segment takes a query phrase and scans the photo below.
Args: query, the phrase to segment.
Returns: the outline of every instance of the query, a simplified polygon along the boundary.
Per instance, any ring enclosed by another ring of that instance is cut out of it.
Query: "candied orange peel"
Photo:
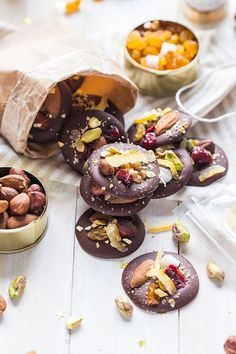
[[[79,11],[81,3],[81,0],[72,0],[65,4],[65,13],[68,15]]]
[[[172,230],[172,225],[174,224],[167,224],[163,225],[149,225],[146,227],[146,231],[149,233],[159,233],[168,231]]]

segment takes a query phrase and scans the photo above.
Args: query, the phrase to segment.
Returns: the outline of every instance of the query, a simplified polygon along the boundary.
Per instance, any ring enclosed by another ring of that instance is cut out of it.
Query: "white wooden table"
[[[173,240],[170,232],[155,235],[147,234],[143,246],[133,254],[125,259],[110,261],[95,259],[82,251],[74,236],[74,226],[77,219],[86,207],[80,196],[76,187],[53,182],[47,183],[49,194],[49,226],[45,237],[37,246],[24,252],[10,255],[0,255],[0,293],[7,299],[8,307],[4,315],[0,317],[0,354],[24,354],[33,349],[39,354],[135,354],[139,353],[156,354],[223,354],[223,344],[227,336],[236,333],[236,316],[235,289],[227,282],[221,289],[208,280],[205,272],[206,258],[202,256],[198,235],[192,234],[191,240],[186,249],[178,249],[178,245]],[[182,310],[162,315],[152,315],[135,308],[132,321],[124,322],[114,307],[114,297],[120,296],[126,297],[121,287],[122,262],[126,262],[139,255],[159,248],[179,252],[185,255],[195,266],[200,278],[200,291],[194,302]],[[101,3],[95,3],[91,0],[85,0],[81,12],[67,20],[81,28],[90,36],[96,39],[100,26],[107,26],[107,38],[104,33],[104,43],[109,37],[109,30],[116,36],[120,24],[129,27],[150,18],[156,17],[181,18],[176,1],[168,0],[164,2],[139,0],[106,0]],[[55,6],[55,0],[42,0],[37,2],[32,0],[0,0],[0,19],[19,24],[24,17],[28,16],[33,20],[50,12]],[[171,222],[175,219],[171,211],[178,205],[176,200],[152,201],[140,215],[144,221],[151,224]],[[27,288],[20,301],[11,301],[7,294],[9,283],[17,274],[27,274]],[[70,334],[65,328],[64,320],[56,317],[58,311],[63,311],[67,315],[82,316],[83,320],[81,328]],[[144,339],[145,345],[141,348],[137,342]]]

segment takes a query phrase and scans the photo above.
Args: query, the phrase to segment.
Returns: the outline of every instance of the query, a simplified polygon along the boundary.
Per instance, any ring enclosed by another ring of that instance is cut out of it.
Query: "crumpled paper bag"
[[[107,96],[124,114],[134,106],[137,96],[137,88],[126,76],[116,63],[106,57],[92,42],[87,40],[83,33],[79,33],[73,29],[59,16],[49,16],[51,17],[25,29],[7,35],[1,39],[0,56],[0,133],[10,144],[16,152],[23,154],[32,158],[47,158],[57,153],[60,149],[54,142],[42,145],[27,142],[28,136],[37,114],[51,88],[58,82],[74,75],[81,75],[86,77],[83,84],[83,92],[87,93]]]

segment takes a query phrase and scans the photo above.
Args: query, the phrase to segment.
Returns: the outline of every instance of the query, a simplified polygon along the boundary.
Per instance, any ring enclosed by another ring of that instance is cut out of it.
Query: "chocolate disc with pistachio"
[[[81,195],[84,200],[88,205],[88,206],[101,213],[106,214],[117,216],[124,216],[131,215],[135,214],[143,209],[149,202],[153,194],[149,194],[142,199],[133,198],[131,199],[126,197],[120,198],[114,197],[109,194],[107,194],[104,188],[100,187],[94,182],[92,180],[90,175],[87,173],[81,178],[80,191]]]
[[[159,169],[153,151],[148,151],[138,146],[131,144],[116,143],[101,147],[101,148],[93,152],[88,161],[88,172],[92,180],[108,194],[117,198],[136,199],[140,199],[144,198],[151,193],[157,188],[159,181]]]
[[[78,220],[76,226],[75,231],[78,242],[84,251],[96,257],[107,259],[119,258],[127,256],[137,250],[141,245],[144,239],[145,233],[144,225],[137,215],[120,217],[121,216],[111,216],[97,212],[92,209],[88,209]]]
[[[156,150],[156,155],[159,166],[160,172],[159,179],[160,179],[158,188],[154,192],[152,198],[164,198],[174,194],[175,193],[185,186],[191,177],[193,168],[192,165],[192,161],[188,153],[185,149],[175,149],[173,150],[160,148]]]
[[[71,117],[65,124],[59,138],[59,145],[65,159],[71,166],[75,170],[82,174],[85,161],[89,158],[93,151],[99,149],[101,146],[115,142],[127,142],[127,137],[124,128],[120,122],[112,115],[102,111],[93,110],[87,111],[78,111],[73,109]]]
[[[122,125],[124,125],[124,117],[122,113],[114,103],[105,96],[102,97],[97,95],[83,94],[82,90],[78,89],[78,90],[74,92],[72,97],[73,99],[73,108],[79,111],[84,110],[88,111],[89,110],[98,110],[103,111],[107,113],[112,114],[115,118],[119,120]]]
[[[226,155],[224,151],[221,147],[210,140],[206,140],[199,138],[186,138],[180,143],[180,147],[185,148],[188,152],[192,160],[193,164],[193,171],[191,177],[187,183],[187,185],[194,186],[206,186],[220,179],[227,174],[228,168],[228,160]]]
[[[28,140],[35,143],[42,144],[52,141],[56,141],[58,134],[62,128],[66,120],[69,116],[71,112],[72,106],[72,98],[71,93],[67,85],[63,82],[59,82],[56,86],[51,89],[37,115],[32,127],[30,131]]]
[[[199,288],[199,281],[198,276],[194,268],[189,261],[181,255],[171,252],[163,252],[159,251],[145,254],[138,257],[131,261],[124,270],[122,276],[122,284],[125,291],[132,301],[135,304],[142,309],[149,312],[164,313],[179,309],[190,303],[197,295]]]
[[[163,110],[159,109],[153,109],[152,111],[145,113],[143,117],[136,119],[128,130],[128,134],[129,140],[135,144],[139,145],[148,150],[154,150],[158,147],[172,144],[181,140],[189,129],[190,129],[192,121],[190,116],[183,112],[167,108]]]

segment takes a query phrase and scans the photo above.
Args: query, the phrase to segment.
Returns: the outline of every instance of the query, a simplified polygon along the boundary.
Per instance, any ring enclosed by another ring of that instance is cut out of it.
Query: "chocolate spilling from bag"
[[[107,58],[95,45],[69,26],[63,19],[56,16],[51,17],[42,22],[36,23],[28,28],[8,35],[1,40],[0,54],[1,58],[0,69],[0,132],[17,152],[35,158],[46,158],[55,154],[60,150],[56,143],[49,143],[41,146],[33,143],[28,143],[28,136],[34,121],[42,105],[51,89],[56,83],[76,75],[85,77],[80,88],[84,94],[91,94],[108,97],[124,114],[134,106],[137,96],[137,88],[125,75],[116,63]]]

